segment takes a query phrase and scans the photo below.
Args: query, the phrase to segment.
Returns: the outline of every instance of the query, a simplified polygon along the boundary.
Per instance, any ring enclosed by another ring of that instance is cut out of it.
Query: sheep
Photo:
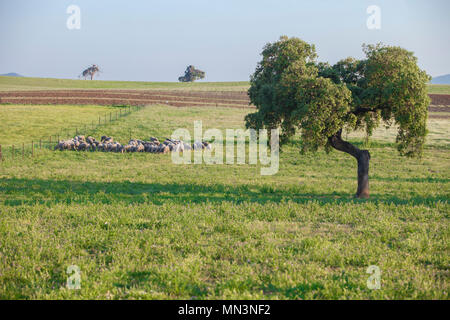
[[[74,141],[67,141],[65,142],[64,143],[64,149],[70,150],[74,150],[75,148]]]
[[[203,143],[203,147],[208,150],[211,150],[212,149],[211,144],[205,141]]]
[[[115,149],[116,152],[121,152],[122,148],[122,145],[120,143],[116,143],[115,146],[116,146]]]
[[[192,149],[197,150],[202,150],[203,148],[203,144],[201,142],[195,141],[197,142],[194,142]]]
[[[78,150],[83,151],[87,150],[88,146],[88,144],[84,142],[80,143],[80,144],[78,148]]]
[[[122,145],[119,143],[114,141],[112,137],[104,136],[101,137],[100,141],[97,141],[94,137],[89,136],[78,135],[69,140],[61,140],[55,145],[54,150],[60,150],[93,151],[116,152],[124,153],[125,152],[139,152],[160,153],[165,154],[171,152],[182,152],[193,149],[195,150],[210,149],[211,145],[205,141],[201,142],[197,141],[191,145],[180,140],[166,138],[162,143],[156,137],[150,137],[149,141],[137,139],[130,139],[127,145]]]
[[[54,150],[60,149],[58,150],[62,151],[64,146],[64,141],[59,141],[58,143],[54,148]]]
[[[101,138],[101,142],[106,143],[111,143],[113,142],[113,138],[111,137],[106,136],[102,136]]]

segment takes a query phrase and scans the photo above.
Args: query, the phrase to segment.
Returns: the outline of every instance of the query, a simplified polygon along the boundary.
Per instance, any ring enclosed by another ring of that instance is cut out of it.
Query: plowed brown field
[[[132,105],[165,104],[178,107],[197,106],[217,106],[245,108],[253,108],[249,104],[249,100],[246,92],[217,92],[205,91],[197,92],[164,91],[120,90],[66,90],[64,91],[58,90],[52,91],[24,91],[0,92],[0,103],[29,104],[88,104],[111,105],[125,104]]]
[[[69,104],[92,105],[135,105],[164,104],[179,107],[199,106],[214,107],[254,108],[254,106],[250,105],[248,96],[245,91],[179,91],[171,90],[161,91],[149,90],[145,91],[141,90],[47,90],[45,91],[18,91],[0,92],[0,103],[27,104]],[[430,111],[437,112],[449,112],[450,100],[450,95],[430,94],[431,104]]]

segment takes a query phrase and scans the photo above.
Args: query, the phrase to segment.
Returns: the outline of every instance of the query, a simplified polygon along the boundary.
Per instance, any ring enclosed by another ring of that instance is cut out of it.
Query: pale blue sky
[[[103,71],[99,79],[110,80],[176,81],[189,63],[207,72],[205,81],[229,81],[248,80],[260,58],[260,52],[265,43],[275,41],[281,35],[296,36],[315,45],[321,61],[335,62],[348,56],[362,58],[361,44],[381,42],[398,45],[415,52],[421,67],[433,76],[450,73],[450,43],[448,34],[450,30],[450,0],[393,0],[387,1],[365,0],[308,0],[157,0],[138,1],[84,0],[0,0],[0,73],[15,72],[28,76],[43,77],[76,78],[84,67],[94,63],[100,65]],[[73,3],[81,8],[81,30],[68,30],[66,26],[67,15],[66,10]],[[381,30],[370,30],[366,28],[367,7],[374,4],[381,8]]]

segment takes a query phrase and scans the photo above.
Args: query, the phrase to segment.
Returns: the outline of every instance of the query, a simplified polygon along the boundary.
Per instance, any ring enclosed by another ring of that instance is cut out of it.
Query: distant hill
[[[446,75],[439,76],[437,77],[433,77],[430,83],[433,84],[450,84],[450,74],[446,74]]]
[[[19,77],[23,77],[23,76],[17,73],[9,73],[5,74],[0,74],[0,76],[4,76]]]

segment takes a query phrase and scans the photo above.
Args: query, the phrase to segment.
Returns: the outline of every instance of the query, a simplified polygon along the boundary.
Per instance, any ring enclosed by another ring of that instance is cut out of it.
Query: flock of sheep
[[[185,150],[194,150],[211,149],[211,145],[207,142],[196,142],[191,145],[179,140],[166,139],[162,144],[156,137],[151,137],[149,142],[136,139],[130,140],[127,145],[123,145],[118,142],[114,141],[112,137],[102,136],[100,141],[98,141],[94,138],[90,136],[87,137],[80,135],[68,140],[62,140],[55,146],[55,150],[95,151],[112,152],[118,152],[122,153],[127,152],[143,152],[158,153],[181,152]]]

